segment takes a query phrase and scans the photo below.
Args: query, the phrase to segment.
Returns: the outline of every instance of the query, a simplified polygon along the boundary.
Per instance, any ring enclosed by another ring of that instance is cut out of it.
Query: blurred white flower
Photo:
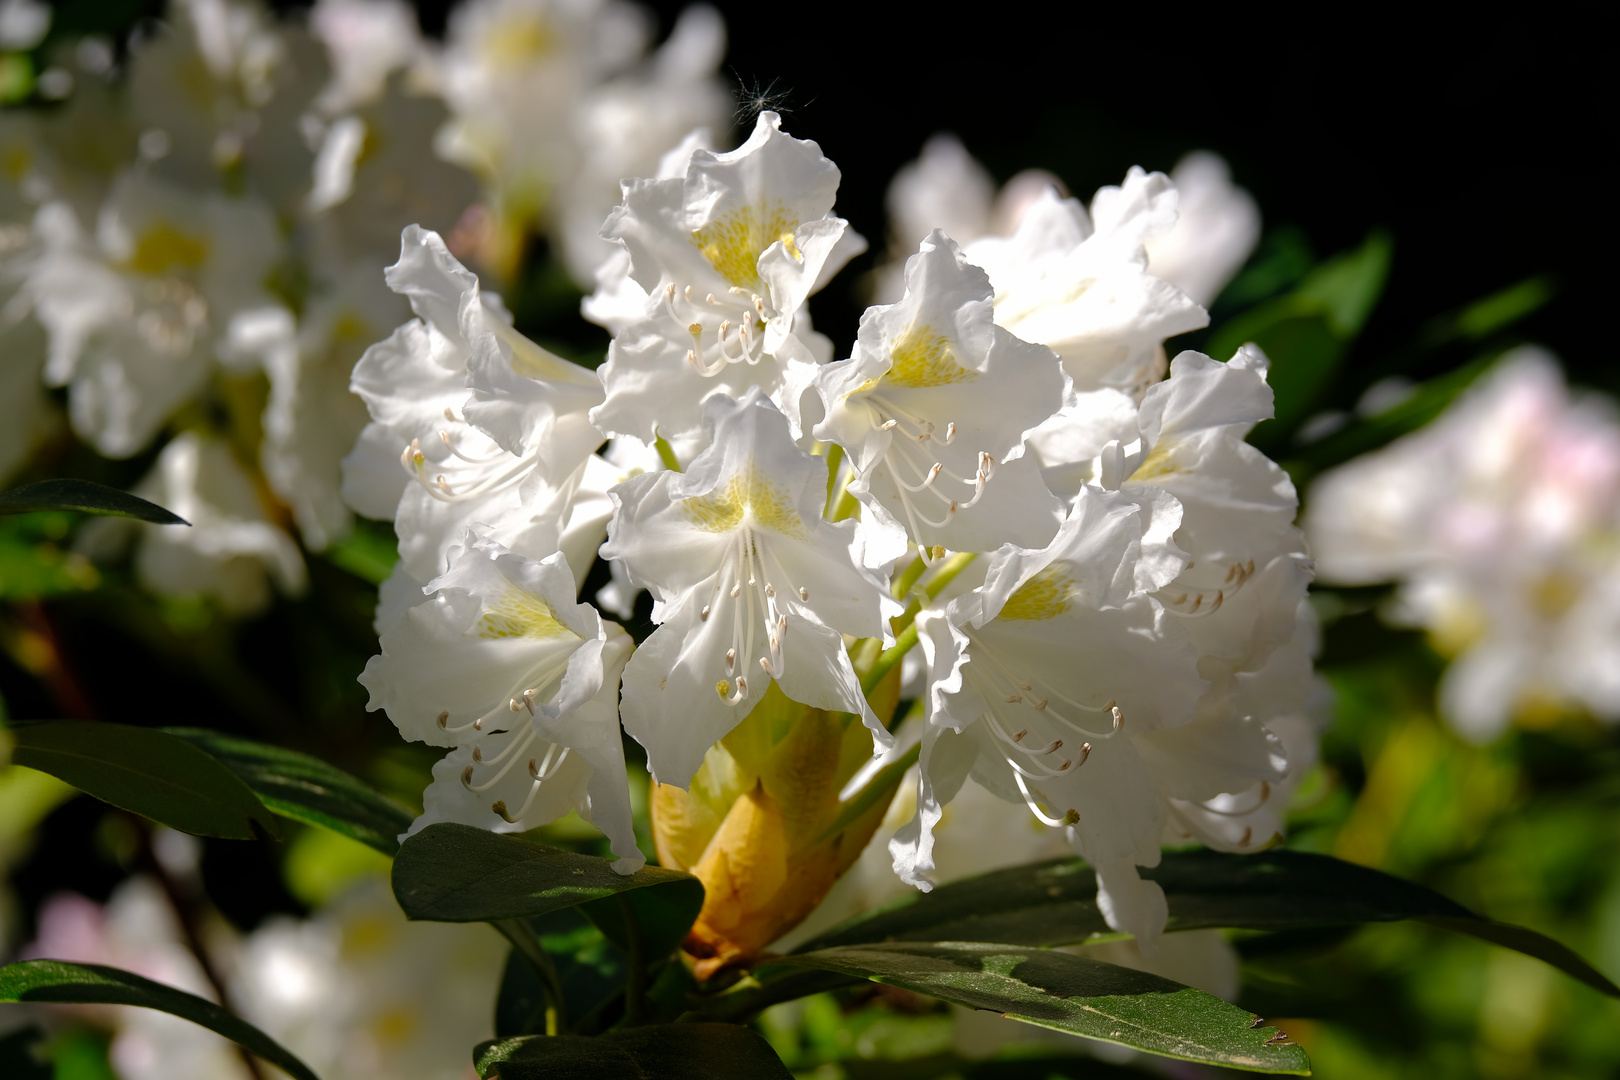
[[[24,51],[32,49],[42,41],[48,31],[52,18],[52,8],[39,0],[0,0],[0,49]]]
[[[81,544],[91,555],[104,555],[133,533],[139,536],[134,566],[143,584],[157,593],[179,597],[208,596],[233,615],[256,613],[269,603],[271,581],[285,594],[298,595],[306,585],[306,570],[296,543],[269,518],[252,479],[224,442],[187,431],[165,445],[151,474],[135,487],[135,493],[166,508],[190,522],[190,526],[145,524],[107,518],[90,522],[81,535]]]
[[[1168,232],[1149,237],[1146,242],[1150,270],[1155,276],[1173,284],[1202,305],[1209,306],[1246,261],[1261,237],[1261,216],[1257,205],[1249,193],[1231,182],[1230,171],[1224,159],[1209,151],[1197,151],[1184,157],[1169,174],[1179,196],[1176,224]]]
[[[1524,348],[1509,355],[1429,426],[1318,478],[1311,491],[1306,527],[1324,582],[1353,586],[1396,580],[1401,585],[1392,615],[1397,622],[1425,628],[1440,651],[1454,658],[1440,685],[1440,707],[1464,736],[1483,741],[1498,735],[1514,717],[1579,708],[1609,722],[1620,719],[1620,507],[1620,423],[1610,400],[1569,394],[1555,359],[1540,349]]]
[[[327,47],[332,79],[316,100],[316,106],[323,114],[336,116],[379,98],[390,75],[419,61],[425,49],[414,8],[403,0],[318,0],[308,17],[312,34]]]

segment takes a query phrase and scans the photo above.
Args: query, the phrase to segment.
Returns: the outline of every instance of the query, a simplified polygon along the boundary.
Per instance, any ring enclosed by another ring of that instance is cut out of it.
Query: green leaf
[[[276,819],[248,786],[223,764],[190,743],[162,730],[91,721],[55,721],[15,725],[13,763],[46,772],[101,800],[189,834],[251,840],[261,833],[279,837]]]
[[[233,1041],[300,1080],[320,1080],[309,1067],[259,1029],[205,999],[115,968],[50,960],[32,960],[0,967],[0,1002],[36,1002],[131,1005],[157,1010],[186,1019]]]
[[[326,559],[338,567],[373,585],[380,585],[391,573],[399,558],[397,542],[392,529],[381,530],[361,520],[347,536],[328,547],[323,554]]]
[[[69,510],[97,515],[123,517],[159,524],[191,524],[171,512],[144,499],[118,489],[90,481],[73,479],[52,479],[32,483],[0,494],[0,515],[55,510]]]
[[[762,1036],[748,1028],[732,1024],[700,1022],[648,1026],[615,1030],[597,1038],[576,1036],[524,1037],[484,1043],[474,1050],[474,1063],[480,1077],[504,1080],[791,1080],[791,1075]]]
[[[330,829],[391,856],[399,850],[398,836],[409,828],[415,815],[357,778],[314,757],[291,750],[200,729],[173,728],[164,731],[214,757],[250,787],[270,810],[289,818]]]
[[[1272,362],[1267,379],[1275,395],[1275,416],[1279,427],[1286,428],[1303,418],[1323,393],[1342,362],[1349,344],[1360,332],[1382,292],[1390,264],[1392,245],[1386,233],[1374,232],[1361,247],[1326,262],[1309,273],[1292,292],[1249,309],[1215,329],[1205,349],[1215,359],[1227,360],[1246,342],[1257,344]]]
[[[656,886],[671,888],[670,903],[689,904],[692,890],[702,891],[697,879],[678,871],[650,866],[626,876],[613,872],[611,860],[548,847],[521,838],[454,823],[437,823],[406,840],[395,859],[392,876],[395,895],[408,918],[418,920],[464,922],[526,918],[604,898],[622,892]]]
[[[1169,931],[1221,927],[1271,931],[1368,922],[1419,920],[1499,944],[1542,960],[1606,994],[1620,996],[1619,988],[1564,946],[1532,930],[1491,922],[1424,886],[1326,856],[1278,849],[1247,856],[1200,850],[1165,853],[1159,867],[1142,870],[1142,877],[1158,881],[1169,903]],[[1038,947],[1079,943],[1095,935],[1113,935],[1096,904],[1096,882],[1090,867],[1079,859],[1062,859],[1007,869],[944,885],[838,927],[801,947],[803,951],[882,941],[991,940]]]
[[[703,905],[704,890],[697,878],[683,878],[669,883],[653,891],[635,890],[620,894],[630,905],[640,933],[640,950],[647,963],[655,962],[668,956],[678,948],[695,921]],[[630,940],[619,897],[608,897],[581,904],[579,909],[607,938],[622,949],[629,950]]]
[[[897,942],[839,947],[782,958],[780,962],[838,972],[908,989],[972,1008],[993,1011],[1024,1022],[1173,1058],[1271,1073],[1308,1074],[1310,1066],[1304,1051],[1255,1015],[1204,992],[1154,975],[1063,952],[982,942]]]

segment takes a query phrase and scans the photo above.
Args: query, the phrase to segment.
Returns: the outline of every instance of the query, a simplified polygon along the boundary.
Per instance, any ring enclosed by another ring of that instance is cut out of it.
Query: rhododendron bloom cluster
[[[1280,789],[1315,750],[1294,728],[1313,689],[1305,589],[1310,577],[1288,477],[1243,439],[1271,410],[1265,358],[1250,347],[1226,362],[1186,352],[1165,367],[1163,339],[1207,320],[1197,301],[1153,274],[1144,244],[1175,226],[1177,192],[1168,177],[1136,170],[1085,208],[1051,189],[1031,199],[1013,234],[964,246],[937,228],[906,261],[896,302],[868,309],[848,359],[810,327],[804,301],[865,244],[833,213],[839,172],[814,143],[793,138],[768,111],[737,150],[714,153],[695,135],[666,155],[655,178],[629,180],[601,235],[617,245],[584,309],[614,334],[606,364],[592,373],[531,343],[433,232],[410,228],[387,281],[419,315],[364,356],[353,379],[373,418],[346,463],[345,493],[361,511],[394,518],[402,556],[377,615],[383,649],[362,680],[407,737],[453,748],[436,772],[422,820],[526,829],[576,808],[608,834],[622,871],[638,866],[617,727],[644,746],[657,789],[654,824],[662,857],[705,878],[710,897],[689,942],[708,970],[753,955],[804,915],[853,860],[883,814],[864,811],[855,844],[829,847],[833,817],[921,740],[915,818],[889,842],[894,873],[928,889],[942,811],[970,779],[1001,799],[1008,831],[1038,821],[1095,865],[1107,920],[1151,947],[1167,918],[1162,892],[1138,874],[1169,840],[1254,851],[1280,834]],[[598,553],[616,573],[599,604],[621,613],[636,589],[651,592],[653,632],[638,645],[575,593]],[[903,658],[917,644],[925,662],[914,670],[915,723],[896,715]]]

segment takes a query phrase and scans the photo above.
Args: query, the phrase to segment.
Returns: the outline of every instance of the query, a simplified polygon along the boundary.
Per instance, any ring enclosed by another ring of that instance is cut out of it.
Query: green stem
[[[895,645],[880,654],[862,680],[863,694],[869,698],[874,690],[888,673],[901,661],[906,653],[918,643],[918,631],[914,620],[897,638]]]
[[[549,955],[529,924],[523,919],[492,920],[491,925],[506,938],[524,958],[541,982],[547,999],[546,1020],[546,1036],[557,1036],[563,1029],[566,1021],[565,998],[559,977]]]
[[[625,926],[627,971],[625,989],[625,1024],[631,1027],[645,1022],[646,1009],[645,1005],[647,976],[645,950],[641,927],[627,893],[619,892],[616,897]]]
[[[661,435],[655,435],[654,446],[665,468],[678,473],[683,471],[681,466],[670,443]]]
[[[904,600],[917,581],[928,568],[928,565],[919,552],[918,558],[895,580],[893,587],[893,594],[896,599]]]

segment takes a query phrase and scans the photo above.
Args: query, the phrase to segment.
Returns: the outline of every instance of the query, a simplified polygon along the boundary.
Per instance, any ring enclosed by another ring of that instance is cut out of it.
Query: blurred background
[[[990,4],[954,18],[941,6],[719,4],[728,39],[719,75],[735,95],[739,128],[762,106],[777,110],[794,136],[816,140],[844,174],[837,208],[873,245],[811,303],[816,325],[845,356],[888,246],[887,185],[935,133],[953,133],[998,184],[1028,169],[1045,169],[1083,200],[1134,165],[1169,171],[1191,151],[1215,151],[1258,205],[1263,223],[1255,249],[1210,305],[1211,327],[1168,343],[1226,358],[1242,340],[1258,340],[1270,354],[1279,412],[1251,440],[1286,466],[1307,503],[1315,477],[1429,424],[1500,356],[1529,342],[1556,354],[1575,387],[1620,394],[1606,328],[1615,244],[1603,134],[1606,35],[1595,17],[1545,7],[1494,18],[1477,11],[1445,22],[1346,9],[1231,21],[1229,11]],[[1412,877],[1491,917],[1544,931],[1620,977],[1620,728],[1578,704],[1516,710],[1512,727],[1485,742],[1462,739],[1437,708],[1437,687],[1456,649],[1434,633],[1391,619],[1393,584],[1319,586],[1320,668],[1335,693],[1321,761],[1298,790],[1289,844]],[[377,645],[371,622],[377,588],[393,560],[391,526],[362,520],[350,538],[305,558],[310,588],[241,617],[204,597],[163,597],[141,589],[128,562],[90,562],[73,553],[76,522],[59,515],[0,518],[0,700],[11,720],[72,717],[214,728],[317,753],[416,805],[434,755],[404,744],[354,680]],[[1237,1001],[1286,1027],[1325,1077],[1602,1077],[1620,1074],[1620,1007],[1533,960],[1423,926],[1400,924],[1356,930],[1233,937],[1243,965]],[[762,1026],[793,1068],[817,1079],[1211,1074],[1158,1061],[1098,1059],[1077,1043],[977,1028],[914,994],[874,990],[821,996],[768,1014]],[[37,939],[46,901],[67,891],[99,904],[160,853],[122,814],[54,789],[0,781],[0,859],[8,868],[6,953]],[[283,844],[204,841],[195,856],[198,896],[243,936],[281,915],[303,917],[379,867],[368,854],[305,835]],[[521,331],[584,363],[599,362],[608,335],[577,316],[581,294],[544,238],[532,238],[500,286]],[[4,58],[7,110],[59,110],[36,80],[88,34],[119,44],[164,15],[163,3],[74,0],[56,6],[46,37]],[[154,466],[157,449],[110,461],[60,430],[11,481],[70,474],[131,488]],[[104,1037],[58,1056],[56,1077],[109,1076]],[[1328,278],[1340,282],[1330,317],[1297,301]],[[451,5],[418,4],[424,34],[443,35]],[[650,4],[662,41],[684,5]],[[592,833],[562,827],[550,839],[590,847]]]

